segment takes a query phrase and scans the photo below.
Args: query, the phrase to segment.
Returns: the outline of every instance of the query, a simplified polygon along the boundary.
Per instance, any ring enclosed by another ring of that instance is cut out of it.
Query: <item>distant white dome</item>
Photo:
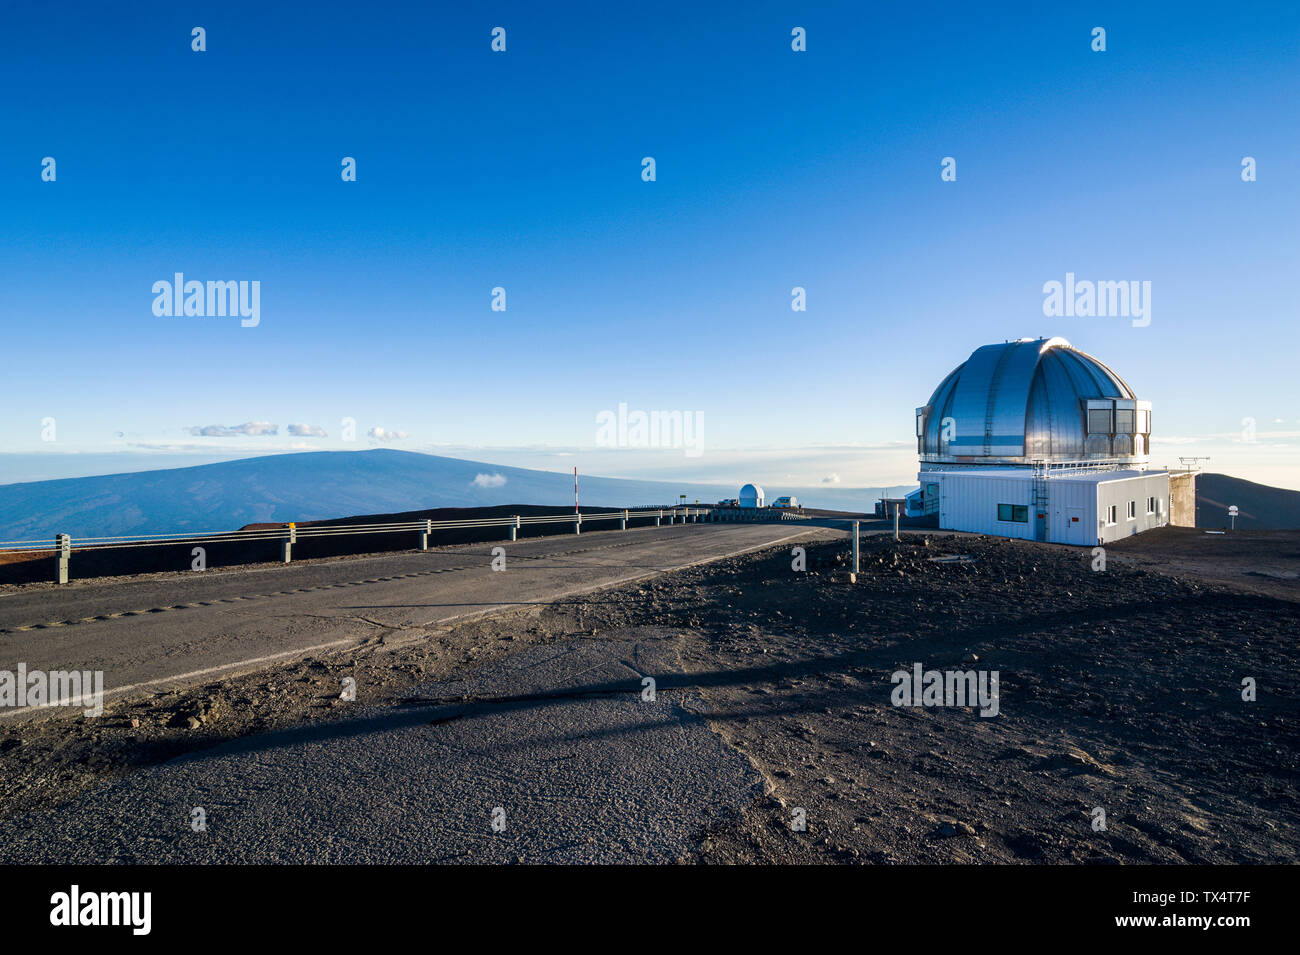
[[[743,486],[740,491],[739,498],[740,507],[761,507],[765,506],[764,492],[761,486],[750,483]]]

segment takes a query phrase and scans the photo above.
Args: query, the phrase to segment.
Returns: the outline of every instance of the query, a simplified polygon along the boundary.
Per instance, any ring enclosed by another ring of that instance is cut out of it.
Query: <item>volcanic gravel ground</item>
[[[1017,541],[938,535],[865,538],[859,582],[848,584],[848,549],[837,543],[807,546],[809,573],[793,572],[789,551],[738,559],[656,581],[635,600],[601,604],[592,622],[602,629],[645,622],[688,630],[682,662],[702,682],[715,727],[765,775],[772,793],[733,824],[711,833],[694,858],[706,862],[1295,862],[1297,857],[1296,633],[1300,604],[1130,568],[1094,572],[1090,552]],[[890,674],[918,662],[927,669],[998,670],[1001,678],[999,716],[985,718],[968,708],[903,708],[892,705]],[[1257,681],[1257,701],[1242,701],[1242,679]],[[791,831],[794,809],[805,811],[806,832]],[[1105,811],[1105,830],[1093,828],[1097,807]]]
[[[197,688],[121,700],[99,720],[66,715],[0,726],[0,815],[60,804],[104,780],[233,738],[341,716],[340,679],[352,675],[370,702],[400,704],[430,680],[456,679],[532,646],[634,637],[649,628],[674,644],[672,671],[661,675],[660,692],[692,686],[691,700],[726,742],[745,755],[766,782],[766,795],[702,829],[687,862],[1296,862],[1298,853],[1295,640],[1300,601],[1174,576],[1116,560],[1094,572],[1089,551],[975,536],[864,537],[859,582],[848,583],[848,548],[840,542],[805,544],[808,571],[795,572],[788,547],[756,553],[584,597],[420,633]],[[890,675],[918,663],[928,670],[998,670],[999,715],[983,718],[973,708],[895,707]],[[1257,681],[1257,701],[1242,701],[1242,679]],[[807,831],[791,830],[795,809],[803,810]]]

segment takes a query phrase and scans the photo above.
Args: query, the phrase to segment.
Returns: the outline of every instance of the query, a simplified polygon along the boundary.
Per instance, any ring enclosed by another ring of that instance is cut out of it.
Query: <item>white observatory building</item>
[[[751,483],[747,483],[740,490],[738,499],[740,508],[763,508],[765,505],[764,491],[762,487]]]
[[[1102,362],[1056,337],[981,346],[939,384],[925,406],[916,409],[920,488],[907,497],[907,515],[937,514],[940,528],[1092,547],[1181,520],[1171,521],[1171,473],[1148,468],[1151,402],[1138,399],[1126,382]]]

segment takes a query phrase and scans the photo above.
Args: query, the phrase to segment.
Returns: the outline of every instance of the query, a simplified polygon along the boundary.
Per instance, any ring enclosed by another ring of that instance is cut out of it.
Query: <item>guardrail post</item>
[[[626,531],[627,527],[628,517],[628,512],[629,511],[625,510],[620,521],[620,530]]]
[[[291,563],[292,551],[292,546],[296,541],[296,524],[292,522],[288,524],[288,532],[286,537],[282,544],[282,562],[286,564]]]
[[[432,522],[430,518],[426,522],[425,527],[420,534],[420,551],[427,551],[429,539],[432,529]]]
[[[895,541],[899,541],[899,523],[901,506],[896,504],[894,508],[894,530],[893,535]]]
[[[509,540],[513,542],[517,540],[517,534],[521,524],[521,520],[519,516],[513,516],[513,523],[509,528]]]
[[[71,544],[70,534],[56,534],[57,561],[56,584],[69,584],[69,568]]]
[[[655,520],[655,526],[657,527],[661,526],[662,516],[663,513],[661,508],[657,513]]]
[[[853,569],[850,578],[850,583],[855,583],[858,574],[860,565],[859,561],[860,549],[859,543],[860,527],[860,521],[853,521],[852,549]]]
[[[574,534],[581,534],[581,525],[582,521],[581,514],[577,513],[575,516],[574,527]]]

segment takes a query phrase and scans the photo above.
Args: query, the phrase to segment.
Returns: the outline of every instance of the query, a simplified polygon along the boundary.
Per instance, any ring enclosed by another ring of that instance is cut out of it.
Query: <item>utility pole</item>
[[[579,513],[578,496],[578,470],[575,465],[574,472],[574,483],[575,505],[575,514]]]

